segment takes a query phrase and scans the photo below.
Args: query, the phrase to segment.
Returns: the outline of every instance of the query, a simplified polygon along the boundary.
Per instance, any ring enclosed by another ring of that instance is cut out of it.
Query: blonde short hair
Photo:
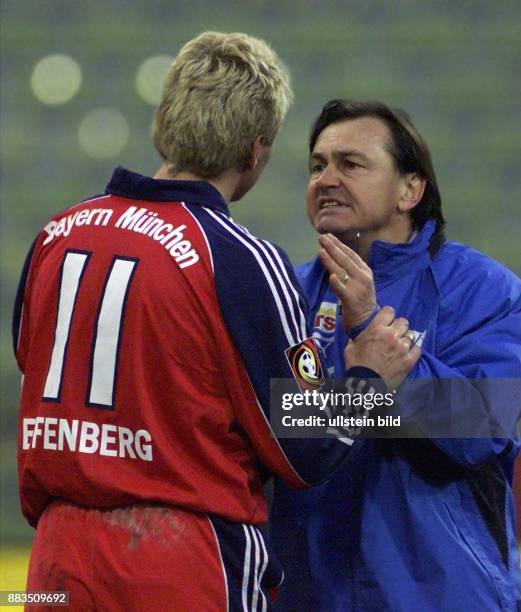
[[[268,145],[272,144],[293,98],[288,71],[268,44],[262,40],[240,33],[204,32],[183,46],[173,63],[166,78],[162,99],[155,115],[153,129],[153,141],[160,155],[177,171],[186,170],[205,178],[213,178],[232,168],[240,167],[246,160],[256,136],[263,135]]]

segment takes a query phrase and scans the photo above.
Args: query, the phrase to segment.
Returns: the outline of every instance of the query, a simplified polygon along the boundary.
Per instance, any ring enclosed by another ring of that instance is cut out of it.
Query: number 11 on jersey
[[[106,277],[103,290],[100,299],[94,329],[94,338],[90,358],[90,374],[87,389],[86,405],[96,407],[114,409],[114,390],[118,361],[119,347],[127,295],[138,260],[114,255]],[[65,254],[62,264],[58,301],[58,309],[53,349],[43,394],[43,400],[59,402],[63,381],[64,364],[66,360],[67,348],[74,311],[81,283],[87,270],[91,253],[82,251],[69,250]]]

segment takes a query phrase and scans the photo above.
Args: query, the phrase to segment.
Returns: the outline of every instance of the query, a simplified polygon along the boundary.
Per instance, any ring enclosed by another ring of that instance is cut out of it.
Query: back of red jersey
[[[164,501],[241,520],[258,520],[263,511],[254,456],[244,432],[233,426],[234,417],[221,370],[222,344],[232,348],[218,314],[210,255],[203,235],[182,203],[137,202],[115,196],[107,196],[78,205],[52,220],[44,229],[34,250],[27,288],[18,355],[24,374],[20,438],[20,474],[25,514],[35,517],[49,497],[60,497],[94,507],[112,506],[138,500]]]
[[[230,218],[226,203],[212,186],[203,182],[154,180],[118,168],[104,195],[80,204],[54,217],[37,237],[22,273],[13,327],[17,360],[24,375],[19,432],[19,477],[23,512],[33,525],[51,498],[61,498],[90,507],[102,508],[137,502],[162,502],[238,522],[257,523],[267,519],[259,464],[294,487],[322,479],[346,456],[346,446],[337,440],[277,440],[269,425],[269,379],[292,377],[285,351],[306,339],[306,306],[285,253],[257,238]]]

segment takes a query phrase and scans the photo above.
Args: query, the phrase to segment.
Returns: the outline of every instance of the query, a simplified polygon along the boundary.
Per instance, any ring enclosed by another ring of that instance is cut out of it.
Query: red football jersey
[[[305,336],[307,307],[286,254],[275,246],[256,237],[230,218],[226,202],[211,184],[200,181],[155,180],[117,168],[104,195],[85,201],[55,216],[37,237],[26,261],[18,292],[13,326],[16,357],[24,375],[19,430],[19,474],[22,510],[33,526],[50,499],[59,498],[97,509],[141,502],[163,503],[241,523],[261,523],[267,518],[261,475],[275,474],[295,488],[322,481],[345,459],[350,448],[335,438],[277,439],[269,426],[270,378],[293,378],[289,356],[306,346],[306,358],[314,358]]]
[[[250,348],[258,365],[251,367],[277,377],[290,377],[283,350],[306,337],[301,297],[284,269],[268,265],[265,253],[281,260],[273,246],[253,238],[229,219],[225,202],[210,184],[149,179],[118,169],[105,195],[91,199],[63,212],[48,223],[35,242],[22,283],[17,359],[24,375],[19,436],[19,471],[23,512],[33,525],[50,498],[61,498],[92,507],[109,507],[145,500],[167,503],[201,512],[209,512],[234,521],[258,523],[267,519],[258,461],[296,487],[304,483],[285,456],[271,431],[232,332],[246,322],[255,321],[256,328],[246,330],[259,340]],[[226,298],[237,306],[225,321]]]

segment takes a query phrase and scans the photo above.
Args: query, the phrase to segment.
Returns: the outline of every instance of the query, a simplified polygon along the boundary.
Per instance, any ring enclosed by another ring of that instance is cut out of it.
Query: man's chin
[[[332,234],[341,240],[356,238],[357,230],[338,223],[325,221],[327,222],[320,222],[315,225],[315,230],[320,234],[324,234],[328,233]]]

